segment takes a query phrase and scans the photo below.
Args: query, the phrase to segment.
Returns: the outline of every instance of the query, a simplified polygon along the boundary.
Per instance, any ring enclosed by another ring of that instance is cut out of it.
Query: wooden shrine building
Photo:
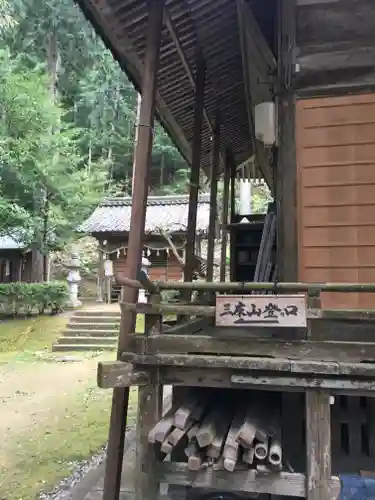
[[[31,251],[23,242],[18,239],[5,235],[0,237],[0,283],[6,283],[23,281],[27,282],[31,280]]]
[[[160,485],[187,487],[193,494],[231,492],[264,499],[303,498],[310,500],[337,500],[344,481],[341,474],[367,475],[375,470],[374,392],[375,388],[375,29],[375,5],[373,0],[75,0],[142,96],[134,169],[134,182],[126,267],[116,280],[123,288],[121,300],[122,318],[116,362],[99,363],[98,375],[99,386],[113,389],[111,416],[103,500],[120,500],[123,455],[130,385],[139,385],[135,489],[135,500],[157,500]],[[191,168],[183,281],[153,281],[139,269],[144,242],[149,171],[155,118],[159,119]],[[256,219],[235,210],[237,172],[250,178],[264,178],[275,198],[265,219]],[[210,205],[206,281],[193,281],[201,169],[210,180]],[[223,230],[220,281],[213,281],[213,243],[218,209]],[[163,385],[174,385],[172,410],[162,417],[161,405]],[[225,281],[226,242],[231,241],[231,280]],[[161,291],[179,290],[180,302],[172,304],[163,301]],[[144,335],[134,334],[136,313],[146,314]],[[167,329],[163,325],[163,315],[177,314],[178,325]],[[145,287],[150,295],[148,304],[138,303],[138,290]],[[219,208],[217,179],[224,178],[223,200]],[[268,411],[259,410],[266,399]]]
[[[177,252],[180,259],[185,259],[189,197],[185,195],[175,195],[171,196],[148,196],[145,227],[145,235],[142,253],[150,262],[149,275],[153,280],[168,280],[177,281],[183,278],[183,273],[181,265],[175,254]],[[112,260],[115,273],[121,273],[125,272],[130,227],[131,205],[131,197],[117,197],[106,200],[97,207],[89,218],[80,226],[79,231],[89,234],[97,240],[99,245],[99,284],[98,298],[102,298],[105,292],[104,280],[104,263],[106,259]],[[195,241],[196,245],[195,252],[197,256],[202,256],[202,241],[207,239],[209,222],[210,204],[209,194],[199,196],[198,203],[196,233]],[[118,296],[118,291],[116,285],[112,283],[112,296]]]

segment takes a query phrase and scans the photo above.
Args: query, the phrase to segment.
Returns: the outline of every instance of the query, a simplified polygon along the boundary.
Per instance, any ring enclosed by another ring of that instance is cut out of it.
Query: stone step
[[[79,336],[86,337],[117,337],[119,333],[119,329],[89,329],[85,328],[77,329],[70,329],[70,324],[63,332],[63,337],[81,337]]]
[[[110,345],[117,346],[117,342],[118,340],[117,336],[107,337],[84,337],[86,336],[80,337],[76,336],[72,337],[67,337],[66,336],[58,338],[57,344],[62,345],[69,345],[73,344],[86,345]]]
[[[119,331],[120,325],[120,321],[116,322],[110,321],[112,322],[87,322],[87,317],[85,322],[70,321],[68,325],[68,329],[75,330],[100,330]]]
[[[85,309],[76,311],[73,315],[74,319],[76,317],[81,317],[100,318],[104,317],[111,318],[120,318],[121,316],[121,312],[119,307],[117,311],[111,311],[83,310]]]
[[[116,316],[91,316],[73,315],[70,320],[76,323],[89,323],[87,322],[94,323],[107,323],[120,322],[121,318],[121,316],[120,315]]]
[[[114,350],[117,348],[117,344],[61,344],[53,344],[52,351],[54,352],[87,351],[99,351]]]

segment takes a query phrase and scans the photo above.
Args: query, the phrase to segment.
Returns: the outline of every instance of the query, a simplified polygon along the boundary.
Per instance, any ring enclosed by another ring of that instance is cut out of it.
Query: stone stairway
[[[64,351],[111,350],[116,349],[117,345],[120,323],[121,311],[112,309],[110,310],[83,309],[74,312],[63,334],[52,347],[52,351]]]

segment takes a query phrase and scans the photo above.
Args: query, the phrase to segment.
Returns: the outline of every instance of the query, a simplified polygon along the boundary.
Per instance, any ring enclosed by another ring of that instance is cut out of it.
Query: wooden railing
[[[179,291],[193,291],[214,293],[219,292],[224,293],[233,292],[237,293],[254,291],[275,293],[300,292],[307,294],[308,319],[326,318],[331,319],[375,319],[375,306],[373,310],[347,309],[321,309],[321,292],[352,293],[375,293],[375,283],[321,283],[281,282],[277,283],[255,282],[209,282],[199,281],[191,282],[169,281],[152,281],[144,271],[139,271],[137,280],[132,280],[122,276],[116,276],[117,283],[137,289],[145,289],[150,295],[160,295],[160,292],[172,290]],[[215,307],[212,302],[199,299],[191,302],[183,301],[174,304],[162,302],[145,304],[139,304],[121,302],[122,309],[145,314],[168,314],[215,317]]]

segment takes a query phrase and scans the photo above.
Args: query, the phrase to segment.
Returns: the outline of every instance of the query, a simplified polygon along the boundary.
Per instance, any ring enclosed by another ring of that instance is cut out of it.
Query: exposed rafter
[[[196,81],[188,61],[186,57],[178,36],[173,22],[169,13],[167,9],[164,9],[164,22],[167,29],[174,43],[181,62],[184,68],[192,87],[195,93],[196,89]],[[209,118],[205,107],[203,107],[203,117],[208,127],[212,138],[214,135],[214,128]],[[224,165],[224,159],[220,151],[220,162],[223,167]],[[199,58],[203,60],[203,55],[200,49],[198,47]]]

